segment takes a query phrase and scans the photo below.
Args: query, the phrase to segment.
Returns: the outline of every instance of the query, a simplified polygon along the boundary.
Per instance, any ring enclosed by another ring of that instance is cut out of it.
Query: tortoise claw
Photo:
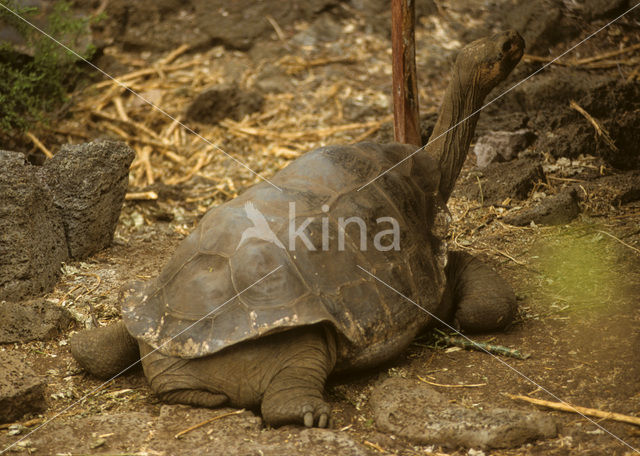
[[[314,419],[313,414],[311,411],[304,413],[304,423],[305,427],[312,427],[314,423]]]

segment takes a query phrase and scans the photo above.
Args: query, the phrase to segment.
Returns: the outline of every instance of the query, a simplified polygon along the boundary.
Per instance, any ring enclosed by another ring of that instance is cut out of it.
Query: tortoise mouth
[[[509,30],[499,35],[498,42],[503,55],[504,60],[510,64],[515,65],[523,57],[525,44],[523,39],[517,31]]]

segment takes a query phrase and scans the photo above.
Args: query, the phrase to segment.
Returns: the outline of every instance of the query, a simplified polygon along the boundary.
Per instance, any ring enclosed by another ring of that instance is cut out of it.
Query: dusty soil
[[[447,239],[451,247],[475,253],[505,276],[517,292],[520,309],[516,324],[508,332],[476,336],[475,340],[512,347],[531,355],[527,360],[493,357],[480,352],[443,347],[429,333],[416,340],[402,357],[378,369],[329,380],[327,395],[334,408],[332,430],[306,430],[291,426],[268,430],[253,411],[224,416],[177,439],[174,434],[232,409],[208,410],[162,404],[152,395],[139,369],[105,384],[82,373],[68,352],[69,331],[50,341],[0,345],[0,351],[20,357],[46,382],[46,411],[24,416],[16,427],[0,426],[0,451],[17,442],[9,451],[19,454],[321,454],[480,455],[469,450],[418,445],[377,430],[368,397],[382,379],[397,376],[441,384],[435,388],[452,402],[471,408],[494,406],[530,410],[536,406],[511,400],[506,392],[637,416],[640,412],[640,212],[638,173],[620,170],[637,167],[637,141],[625,142],[637,117],[637,98],[615,80],[635,81],[638,53],[616,56],[622,63],[603,68],[571,68],[572,78],[588,81],[580,94],[551,95],[535,103],[530,95],[565,77],[566,69],[554,65],[539,75],[546,79],[536,87],[536,76],[483,112],[477,134],[530,127],[539,138],[520,159],[533,160],[543,171],[525,191],[486,201],[480,197],[483,175],[475,167],[475,158],[470,153],[449,206],[454,220]],[[368,2],[352,2],[281,24],[282,38],[271,27],[252,37],[254,44],[208,50],[202,41],[196,46],[206,71],[180,75],[190,81],[180,88],[159,76],[157,85],[136,82],[137,88],[177,117],[204,87],[239,81],[244,89],[260,90],[266,98],[261,110],[236,123],[223,122],[213,127],[197,126],[197,130],[267,177],[304,151],[317,146],[386,136],[389,130],[384,118],[390,113],[389,40],[384,28],[385,11],[357,9]],[[209,149],[210,158],[199,163],[198,138],[188,135],[181,140],[183,161],[172,161],[155,148],[150,163],[153,180],[140,157],[133,163],[130,191],[156,191],[158,200],[126,202],[112,246],[81,262],[68,262],[54,291],[44,298],[69,310],[76,320],[76,330],[91,324],[91,313],[102,326],[118,319],[117,290],[126,280],[155,277],[179,243],[209,207],[222,203],[259,179],[220,153]],[[595,2],[583,11],[563,9],[562,2],[537,2],[525,12],[515,9],[521,2],[498,2],[487,10],[483,2],[438,2],[438,8],[426,8],[418,23],[418,62],[425,127],[431,123],[446,84],[450,58],[471,37],[510,24],[518,26],[532,45],[529,54],[556,56],[620,12],[626,2]],[[640,448],[640,429],[632,425],[542,409],[559,422],[559,437],[514,448],[483,453],[499,455],[632,455]],[[87,105],[117,114],[104,92],[77,92],[70,112],[56,127],[36,132],[54,151],[64,142],[104,136],[120,137],[86,112]],[[582,213],[568,225],[515,227],[502,222],[506,215],[531,206],[569,186],[575,186]],[[146,47],[134,29],[135,44],[113,43],[104,48],[103,63],[124,73],[151,65],[183,41],[167,38],[168,47],[159,51],[157,41]],[[596,56],[640,41],[636,17],[616,23],[576,50],[575,59]],[[567,106],[570,96],[604,125],[620,148],[613,157],[585,119]],[[172,122],[125,97],[131,118],[161,132]],[[525,60],[501,90],[506,89],[540,67],[541,63]],[[549,141],[556,128],[572,146],[563,153]],[[535,15],[536,8],[544,10],[545,22],[526,21],[525,14]],[[172,30],[158,7],[161,31]],[[544,112],[556,112],[561,120],[552,123]],[[361,126],[343,130],[334,127],[360,122]],[[615,101],[627,97],[627,109]]]

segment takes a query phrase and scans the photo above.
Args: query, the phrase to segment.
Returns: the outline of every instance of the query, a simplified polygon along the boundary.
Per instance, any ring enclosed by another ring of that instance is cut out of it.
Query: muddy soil
[[[513,161],[495,164],[498,170],[479,170],[470,152],[449,205],[453,220],[447,239],[451,249],[470,251],[494,267],[512,284],[519,301],[518,321],[506,332],[474,336],[474,340],[511,347],[531,356],[521,360],[443,346],[431,333],[423,334],[399,359],[377,369],[329,379],[326,396],[334,408],[331,430],[308,430],[293,426],[267,429],[256,412],[227,409],[212,410],[162,404],[152,395],[140,370],[134,370],[106,384],[85,374],[70,356],[67,343],[72,332],[92,325],[92,315],[103,326],[119,319],[117,291],[126,281],[153,278],[210,205],[217,205],[252,183],[250,176],[233,171],[235,164],[211,162],[178,184],[168,185],[160,179],[151,187],[136,178],[130,191],[156,191],[156,201],[126,201],[111,246],[85,260],[66,263],[56,289],[43,298],[50,303],[67,309],[75,320],[75,329],[65,329],[52,340],[0,345],[0,352],[25,363],[45,385],[44,408],[0,427],[0,451],[12,445],[7,454],[144,454],[149,455],[206,454],[503,455],[633,455],[640,449],[640,428],[620,422],[545,409],[511,399],[509,393],[640,417],[640,194],[638,170],[637,111],[636,53],[618,55],[621,64],[600,68],[552,66],[487,108],[482,114],[477,135],[528,128],[539,138]],[[172,2],[159,2],[149,14],[153,21],[143,25],[142,13],[114,0],[112,19],[95,32],[104,47],[103,64],[123,72],[138,68],[130,62],[153,61],[156,54],[192,39],[200,50],[212,43],[227,45],[217,63],[229,81],[239,74],[257,75],[248,89],[261,90],[267,99],[262,112],[275,110],[274,93],[282,105],[298,103],[301,118],[309,114],[324,120],[333,98],[309,113],[304,103],[340,80],[342,89],[341,122],[390,114],[390,75],[384,70],[389,36],[382,25],[389,17],[377,2],[312,2],[314,11],[271,12],[283,36],[271,25],[257,29],[235,44],[206,30],[190,29],[184,36],[172,35],[198,10],[195,0],[185,12],[173,15]],[[498,2],[437,2],[427,5],[418,22],[418,59],[424,127],[430,127],[447,80],[449,65],[457,49],[474,37],[508,25],[517,26],[531,44],[528,54],[556,56],[623,11],[628,2]],[[403,377],[420,384],[426,381],[453,404],[476,410],[493,406],[545,413],[558,423],[558,436],[511,449],[475,450],[420,444],[377,429],[370,398],[375,390],[388,377]],[[535,223],[517,226],[507,224],[504,219],[572,188],[581,212],[572,222],[551,226]],[[640,42],[637,14],[612,25],[576,50],[575,59],[595,56]],[[346,61],[307,67],[302,73],[287,74],[274,63],[284,56],[338,58],[343,50],[364,43],[367,49],[356,66]],[[573,98],[613,137],[618,151],[608,148],[589,121],[567,104]],[[539,68],[543,63],[525,60],[494,97]],[[267,177],[295,157],[274,153],[259,165]],[[253,165],[248,139],[223,137],[224,148],[238,150]],[[230,179],[236,183],[210,199],[202,198],[202,189]],[[354,141],[367,131],[361,130],[326,139],[314,145]],[[499,173],[522,162],[532,163],[533,175]],[[513,179],[487,195],[487,180],[490,175]],[[41,132],[54,149],[74,137]],[[388,126],[383,125],[367,137],[388,139]],[[177,434],[214,417],[212,421],[177,438]],[[114,34],[125,16],[131,29]],[[99,136],[105,133],[88,124],[85,134]],[[555,84],[563,90],[541,96]],[[580,87],[562,81],[585,81]],[[285,95],[295,90],[298,102]],[[525,188],[512,183],[527,180]]]

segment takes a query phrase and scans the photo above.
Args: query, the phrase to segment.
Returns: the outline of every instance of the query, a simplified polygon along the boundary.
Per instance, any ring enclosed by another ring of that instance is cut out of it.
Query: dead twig
[[[157,63],[162,66],[165,66],[171,63],[178,57],[190,49],[190,45],[186,44],[182,44],[182,45],[172,51],[166,56]]]
[[[640,249],[634,247],[630,245],[613,235],[605,231],[599,230],[595,231],[606,235],[612,238],[620,243],[625,246],[637,252],[638,253],[640,253]]]
[[[141,77],[159,73],[155,67],[138,70],[115,78],[115,80],[110,79],[95,84],[89,87],[91,89],[100,89],[113,84],[117,86],[131,82]],[[183,63],[165,67],[162,71],[169,72],[187,68],[198,64],[201,62],[193,60],[194,61],[183,62]]]
[[[150,156],[153,149],[149,146],[144,146],[140,149],[136,148],[137,154],[139,159],[143,165],[147,181],[147,185],[151,185],[154,184],[155,180],[154,176],[153,169],[150,162]]]
[[[141,123],[131,120],[124,120],[117,117],[112,116],[104,112],[93,110],[91,114],[116,123],[124,124],[147,135],[148,136],[160,141],[163,139],[155,132]]]
[[[600,126],[596,120],[585,110],[580,106],[574,100],[570,100],[570,107],[578,112],[586,118],[593,126],[598,136],[603,138],[604,141],[610,146],[613,151],[618,151],[617,147],[611,138],[607,130]]]
[[[368,446],[378,451],[378,452],[386,454],[388,452],[377,444],[369,441],[367,440],[366,440],[362,443],[366,446]]]
[[[392,116],[388,116],[381,120],[358,123],[354,123],[321,128],[313,130],[309,130],[298,132],[276,132],[269,130],[260,128],[244,126],[237,122],[227,119],[223,120],[220,124],[232,132],[243,133],[252,136],[259,136],[274,139],[282,139],[293,140],[302,139],[306,137],[314,137],[321,138],[335,133],[353,130],[363,128],[370,128],[386,121],[391,120]]]
[[[578,59],[554,60],[555,57],[538,56],[529,54],[525,54],[522,59],[526,62],[535,62],[548,63],[553,61],[554,64],[566,66],[585,66],[589,68],[601,68],[604,66],[594,63],[603,60],[640,49],[640,42],[629,47],[607,52],[594,56]],[[616,63],[628,63],[629,59],[624,61],[605,62],[606,66],[613,65],[614,67]]]
[[[270,23],[277,35],[279,40],[281,41],[285,41],[286,37],[281,28],[273,16],[269,15],[264,16],[269,23]]]
[[[241,409],[235,411],[221,414],[197,424],[175,434],[174,438],[178,439],[184,435],[192,431],[208,424],[214,421],[228,416],[242,414],[246,409]]]
[[[575,61],[575,65],[582,65],[605,59],[619,55],[625,53],[633,51],[640,49],[640,42],[631,46],[624,48],[608,52],[594,56],[581,59]]]
[[[130,145],[134,143],[138,143],[142,145],[154,147],[163,155],[175,163],[182,164],[185,162],[185,158],[174,152],[179,149],[175,146],[164,142],[151,139],[147,139],[130,135],[119,127],[109,122],[105,122],[100,124],[120,137]]]
[[[30,427],[41,423],[46,419],[44,418],[35,418],[22,422],[6,423],[0,424],[0,430],[8,429],[12,426],[17,425],[26,427]]]
[[[472,341],[462,337],[457,337],[448,335],[439,330],[435,330],[437,338],[449,346],[455,346],[466,349],[470,349],[494,354],[498,355],[511,357],[523,360],[527,359],[532,355],[521,353],[519,350],[510,348],[500,345],[496,345],[484,342],[480,342]]]
[[[357,58],[347,56],[345,57],[339,57],[321,58],[310,60],[305,60],[299,57],[286,56],[277,63],[281,65],[287,66],[286,73],[290,75],[294,75],[310,68],[337,63],[357,63]]]
[[[616,421],[640,426],[640,417],[631,416],[613,412],[608,412],[596,409],[574,406],[566,403],[554,402],[532,398],[521,395],[513,395],[506,392],[506,396],[514,400],[518,400],[549,408],[556,410],[585,415],[605,419],[610,419]]]
[[[43,152],[47,158],[53,158],[53,154],[47,149],[41,141],[30,132],[27,132],[26,135],[34,144],[37,148]]]
[[[158,195],[156,192],[152,191],[148,191],[144,192],[135,192],[127,193],[125,196],[125,200],[156,200],[158,199]]]
[[[423,382],[430,385],[434,386],[450,388],[459,388],[480,387],[488,385],[486,384],[488,383],[474,384],[443,384],[432,382],[431,382],[420,376],[417,376],[418,379]]]

